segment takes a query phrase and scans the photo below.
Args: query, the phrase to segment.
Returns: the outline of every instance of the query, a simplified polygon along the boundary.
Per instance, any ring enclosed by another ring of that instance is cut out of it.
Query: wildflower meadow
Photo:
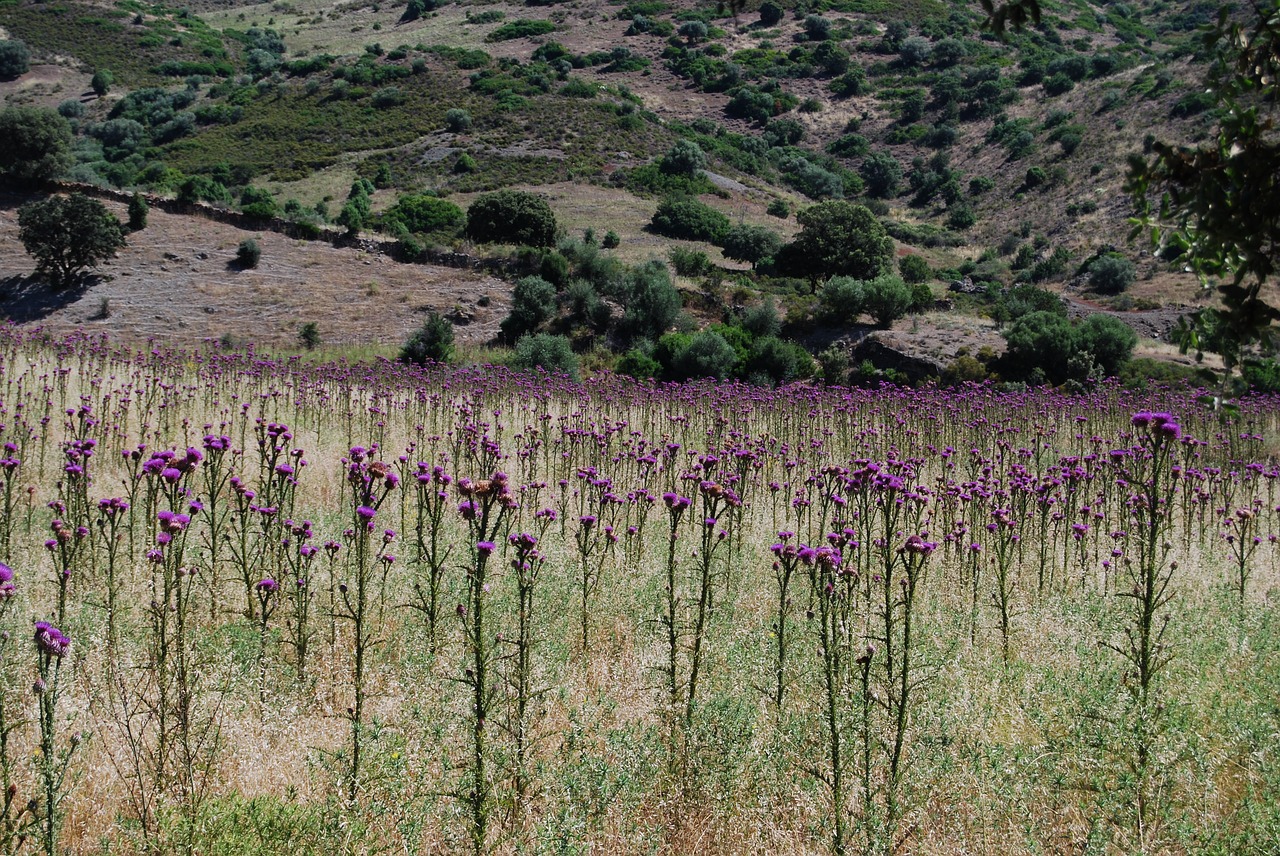
[[[6,327],[0,336],[0,854],[540,853],[1280,853],[1279,400],[1259,396],[1216,409],[1191,388],[998,391],[987,384],[944,389],[650,385],[602,374],[583,382],[487,367],[321,364],[248,352],[130,348],[85,335],[58,341]]]

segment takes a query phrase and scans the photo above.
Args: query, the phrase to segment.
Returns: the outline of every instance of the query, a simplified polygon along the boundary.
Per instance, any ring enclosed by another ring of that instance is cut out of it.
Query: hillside
[[[1049,4],[1042,24],[1001,43],[983,33],[976,5],[920,1],[903,7],[847,0],[806,8],[716,6],[641,0],[629,4],[391,3],[315,0],[261,4],[198,3],[181,10],[129,1],[98,5],[0,2],[0,28],[33,51],[31,71],[0,86],[5,103],[57,107],[76,127],[74,180],[192,195],[221,205],[265,205],[298,221],[320,224],[337,218],[355,181],[372,182],[370,229],[396,230],[379,218],[404,193],[440,196],[464,208],[482,192],[515,186],[548,196],[566,235],[615,233],[621,242],[612,255],[629,264],[668,255],[672,247],[703,253],[737,288],[777,297],[792,336],[803,335],[814,310],[811,288],[731,260],[711,241],[675,241],[653,234],[649,219],[661,198],[692,195],[737,222],[769,229],[788,241],[798,231],[794,211],[824,199],[846,198],[869,205],[894,238],[897,258],[917,253],[928,265],[936,297],[957,277],[1004,287],[1018,281],[1078,290],[1088,260],[1115,250],[1135,264],[1136,285],[1105,305],[1117,309],[1191,306],[1200,296],[1197,282],[1127,243],[1130,204],[1122,188],[1126,156],[1157,140],[1202,139],[1214,112],[1200,90],[1195,29],[1217,10],[1209,3]],[[691,173],[672,170],[666,155],[681,141],[696,143],[703,159]],[[417,245],[471,248],[457,230],[412,235]],[[717,321],[741,299],[690,306],[698,324]],[[101,98],[86,89],[91,74],[107,68],[115,80]],[[702,270],[678,280],[684,290],[706,291]]]

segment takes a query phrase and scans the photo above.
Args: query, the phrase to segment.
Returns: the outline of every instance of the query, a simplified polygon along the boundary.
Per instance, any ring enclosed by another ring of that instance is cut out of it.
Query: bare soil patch
[[[398,263],[389,258],[317,242],[298,241],[270,232],[253,232],[195,217],[151,211],[147,229],[129,236],[129,247],[98,270],[99,277],[80,291],[51,294],[46,286],[28,279],[35,266],[18,239],[17,208],[25,199],[0,195],[0,317],[62,333],[79,327],[110,332],[111,337],[127,341],[223,339],[267,345],[296,345],[299,327],[315,321],[325,345],[396,345],[421,324],[425,310],[434,309],[455,317],[457,343],[471,347],[491,341],[509,307],[510,286],[495,277],[456,269]],[[260,243],[262,255],[258,268],[244,271],[231,264],[240,241],[252,237]],[[108,204],[124,220],[123,206]]]

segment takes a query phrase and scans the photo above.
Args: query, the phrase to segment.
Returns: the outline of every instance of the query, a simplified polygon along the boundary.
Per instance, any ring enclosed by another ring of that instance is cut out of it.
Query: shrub
[[[695,199],[686,197],[671,197],[660,203],[651,220],[650,227],[653,232],[671,238],[706,241],[717,244],[722,241],[730,226],[730,221],[724,214]]]
[[[773,0],[766,0],[759,8],[759,22],[765,27],[773,27],[782,21],[785,13],[783,7]]]
[[[912,36],[903,40],[899,46],[899,58],[903,66],[910,68],[914,68],[922,66],[928,62],[933,52],[933,44],[927,39],[920,36]]]
[[[279,207],[271,192],[263,188],[249,186],[244,188],[240,201],[240,206],[243,213],[251,217],[266,219],[276,216],[279,212]]]
[[[610,230],[606,232],[601,241],[601,246],[606,249],[610,249],[617,248],[620,244],[620,237],[615,231]]]
[[[774,198],[769,204],[766,209],[767,214],[781,219],[785,219],[790,216],[790,207],[786,200],[779,198]]]
[[[511,190],[504,190],[479,196],[468,209],[466,231],[468,237],[479,242],[519,244],[538,247],[551,246],[555,243],[556,223],[554,214],[545,200],[531,193]]]
[[[446,111],[445,118],[445,124],[447,129],[455,133],[462,133],[470,129],[472,122],[472,118],[470,114],[467,110],[459,108],[452,108]]]
[[[454,331],[452,323],[434,310],[429,310],[422,325],[407,338],[398,355],[399,362],[423,365],[429,362],[440,363],[447,363],[452,360],[454,351]]]
[[[554,315],[556,294],[554,285],[541,277],[537,276],[528,276],[517,280],[513,292],[511,309],[509,314],[500,324],[503,337],[507,342],[514,342],[535,330]]]
[[[781,320],[778,315],[776,304],[771,296],[766,295],[761,303],[744,311],[740,324],[752,337],[776,336],[781,330]]]
[[[924,283],[932,277],[932,270],[926,261],[917,254],[910,254],[900,258],[898,267],[900,275],[905,282],[909,284]]]
[[[5,181],[21,186],[33,187],[55,177],[71,166],[71,128],[67,120],[55,112],[33,107],[10,107],[0,111],[0,175]]]
[[[139,231],[146,227],[149,207],[144,197],[139,193],[135,192],[130,198],[127,209],[128,219],[127,224],[129,231]]]
[[[901,164],[888,152],[875,152],[867,156],[859,170],[866,187],[866,192],[870,197],[887,198],[896,196],[903,173]]]
[[[513,362],[516,367],[530,370],[540,368],[549,372],[567,375],[577,381],[579,374],[579,361],[568,339],[563,336],[541,333],[523,336],[517,343]]]
[[[466,214],[455,204],[431,195],[422,194],[401,196],[394,205],[383,214],[384,223],[400,225],[410,233],[419,234],[438,233],[455,234],[461,230],[466,222]]]
[[[710,260],[705,252],[692,248],[675,246],[670,249],[668,254],[672,267],[678,275],[688,277],[696,277],[705,274],[710,268]]]
[[[752,344],[745,368],[747,377],[752,383],[761,383],[766,381],[773,384],[780,384],[811,376],[813,372],[813,359],[804,348],[793,342],[784,341],[773,335],[760,337]]]
[[[308,351],[313,350],[321,344],[321,336],[318,326],[316,322],[306,322],[299,330],[298,337],[301,344]]]
[[[648,379],[658,377],[662,371],[662,365],[651,356],[638,349],[631,349],[619,358],[615,366],[615,372],[639,379]]]
[[[789,275],[804,276],[813,281],[834,276],[851,276],[862,279],[875,278],[891,264],[893,257],[893,243],[884,227],[866,207],[841,200],[817,204],[800,211],[797,218],[803,228],[793,242],[784,246],[774,258],[780,269]]]
[[[707,158],[702,149],[694,141],[682,139],[676,142],[662,159],[661,167],[664,172],[680,175],[695,175],[707,166]]]
[[[653,261],[631,270],[623,287],[624,314],[620,323],[620,332],[629,338],[656,340],[669,328],[679,314],[682,302],[666,268],[661,262]]]
[[[823,313],[829,321],[839,324],[848,324],[855,323],[865,308],[864,281],[850,277],[842,276],[828,279],[819,295],[819,304]]]
[[[104,69],[100,69],[95,72],[91,79],[90,85],[92,90],[97,96],[102,97],[109,93],[110,89],[114,82],[114,76],[111,71]]]
[[[783,242],[780,236],[768,228],[744,224],[738,224],[730,228],[723,238],[722,246],[725,257],[751,264],[754,269],[761,260],[773,257],[782,247]]]
[[[1136,269],[1132,261],[1118,254],[1108,253],[1094,260],[1088,267],[1088,279],[1090,287],[1100,294],[1118,294],[1123,292],[1135,281]]]
[[[1076,353],[1087,353],[1092,356],[1092,360],[1108,377],[1119,376],[1130,358],[1137,343],[1137,335],[1131,328],[1116,317],[1098,313],[1085,318],[1074,330],[1073,342]]]
[[[962,231],[972,227],[976,222],[976,215],[972,208],[964,204],[958,204],[950,207],[948,211],[947,226],[953,230]]]
[[[737,364],[737,355],[732,347],[721,334],[713,331],[702,331],[691,337],[687,345],[674,355],[671,373],[677,379],[714,378],[722,381],[732,375]]]
[[[248,269],[257,267],[261,257],[261,247],[255,239],[250,238],[241,241],[237,248],[235,259],[238,266]]]
[[[886,329],[892,326],[893,322],[905,315],[912,308],[913,302],[912,289],[896,274],[886,274],[863,283],[862,295],[864,311],[872,316],[878,326]]]
[[[22,40],[12,39],[10,40],[0,40],[0,80],[16,78],[24,74],[29,70],[30,54],[26,45]]]
[[[545,35],[556,30],[556,26],[553,22],[546,20],[517,19],[503,24],[488,34],[485,40],[492,43],[523,38]]]
[[[1016,320],[1004,334],[1007,344],[1005,361],[1010,365],[1018,367],[1024,375],[1032,376],[1037,368],[1042,373],[1044,378],[1054,383],[1060,383],[1067,378],[1067,363],[1074,350],[1074,335],[1069,321],[1063,315],[1049,312],[1038,311],[1027,314]]]

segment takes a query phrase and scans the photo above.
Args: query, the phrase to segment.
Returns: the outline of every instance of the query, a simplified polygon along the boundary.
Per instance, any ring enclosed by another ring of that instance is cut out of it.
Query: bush
[[[759,12],[759,22],[765,27],[773,27],[782,21],[785,13],[783,7],[773,0],[766,0],[760,7]]]
[[[29,70],[30,54],[26,44],[20,40],[14,39],[10,40],[0,40],[0,80],[6,80],[16,78],[24,74]]]
[[[1118,376],[1126,365],[1138,340],[1134,330],[1113,315],[1095,314],[1084,319],[1074,330],[1074,348],[1077,353],[1086,353],[1092,356],[1092,361],[1109,377]]]
[[[513,364],[517,367],[531,370],[539,367],[549,372],[567,375],[577,381],[579,374],[579,361],[568,339],[563,336],[541,333],[525,336],[517,342]]]
[[[261,256],[261,248],[257,241],[253,238],[249,238],[241,241],[237,249],[235,259],[236,263],[239,267],[248,269],[256,268],[259,263]]]
[[[103,97],[109,93],[110,89],[114,82],[114,76],[111,71],[104,69],[100,69],[95,72],[91,79],[90,86],[93,92],[99,97]]]
[[[790,206],[785,199],[778,198],[773,198],[765,210],[768,215],[782,219],[785,219],[791,215]]]
[[[554,214],[545,200],[531,193],[511,190],[504,190],[482,195],[472,203],[467,212],[466,235],[473,240],[484,243],[504,243],[543,247],[554,245],[557,226]]]
[[[905,282],[909,284],[924,283],[932,277],[932,270],[926,261],[917,254],[910,254],[900,258],[898,266],[900,275]]]
[[[1008,365],[1016,367],[1024,376],[1033,376],[1037,368],[1045,380],[1061,384],[1067,377],[1067,363],[1074,351],[1074,335],[1069,320],[1063,315],[1049,312],[1040,311],[1027,314],[1016,320],[1004,334],[1007,342],[1005,361]]]
[[[671,197],[660,203],[651,220],[650,227],[653,232],[667,237],[689,240],[699,240],[719,244],[730,229],[730,221],[724,214],[695,199],[686,197]]]
[[[670,249],[668,254],[672,267],[678,275],[688,277],[696,277],[707,273],[711,266],[710,261],[706,253],[700,250],[686,247],[675,246]]]
[[[401,196],[394,205],[383,214],[384,223],[389,225],[398,224],[411,233],[418,234],[441,233],[452,235],[458,233],[466,223],[467,216],[457,205],[437,197],[422,194]]]
[[[71,144],[72,136],[70,124],[56,112],[33,107],[9,107],[0,112],[0,175],[6,182],[25,187],[35,187],[63,172],[71,166]]]
[[[135,192],[130,198],[127,209],[128,219],[127,225],[130,232],[139,231],[146,227],[149,207],[144,197],[139,193]]]
[[[321,336],[318,326],[316,322],[306,322],[299,330],[298,337],[301,344],[308,351],[313,350],[321,344]]]
[[[657,378],[662,372],[662,365],[651,356],[638,349],[631,349],[619,358],[615,366],[615,372],[639,379]]]
[[[721,334],[713,331],[703,331],[691,337],[687,345],[674,355],[671,371],[673,377],[680,380],[704,378],[726,379],[732,375],[737,364],[737,355],[732,347]]]
[[[745,311],[740,322],[743,329],[754,337],[776,336],[781,330],[781,320],[778,315],[776,304],[771,296],[766,295],[761,303]]]
[[[446,111],[445,118],[445,122],[447,129],[455,133],[462,133],[470,129],[472,122],[472,118],[469,112],[463,109],[457,108],[452,108]]]
[[[501,25],[487,35],[485,41],[492,43],[548,34],[556,30],[556,26],[553,22],[546,20],[517,19]]]
[[[423,323],[404,343],[398,356],[400,362],[423,365],[429,362],[438,363],[447,363],[452,360],[454,352],[454,331],[452,323],[434,310],[429,310]]]
[[[768,228],[743,224],[738,224],[730,228],[723,238],[722,245],[723,252],[726,258],[749,263],[754,269],[760,261],[772,257],[781,249],[783,242],[779,235]]]
[[[554,315],[556,291],[552,283],[538,276],[528,276],[517,280],[513,292],[510,314],[499,324],[505,341],[514,342],[535,330]]]
[[[892,326],[893,322],[905,315],[913,307],[913,296],[911,288],[898,276],[893,274],[886,274],[863,283],[862,295],[864,311],[872,316],[878,326],[886,329]]]
[[[819,304],[823,313],[829,321],[839,324],[851,324],[856,322],[863,312],[865,304],[863,281],[849,277],[833,277],[826,282],[819,296]]]
[[[660,262],[652,261],[631,270],[623,287],[624,314],[620,323],[620,332],[629,338],[656,340],[669,328],[679,314],[682,304],[679,292],[675,289],[665,265]]]
[[[617,248],[620,244],[620,238],[616,231],[610,230],[606,232],[601,241],[601,246],[606,249],[612,249]]]
[[[1123,293],[1134,282],[1136,275],[1135,265],[1128,259],[1113,252],[1095,259],[1088,267],[1088,284],[1098,293],[1110,295]]]
[[[768,382],[774,384],[780,384],[811,376],[813,372],[813,359],[807,351],[796,343],[784,341],[774,336],[765,336],[757,339],[752,345],[746,364],[747,379],[754,383]]]
[[[893,242],[884,227],[866,207],[841,200],[815,204],[799,212],[797,218],[803,228],[792,243],[783,246],[774,260],[786,275],[804,276],[813,281],[834,276],[851,276],[862,279],[875,278],[893,262]]]
[[[875,152],[867,156],[860,168],[859,172],[865,183],[867,195],[878,198],[889,198],[896,195],[903,173],[901,164],[888,152]]]
[[[662,170],[670,174],[693,176],[706,167],[707,159],[705,153],[695,142],[682,139],[675,143],[662,159],[661,164]]]

